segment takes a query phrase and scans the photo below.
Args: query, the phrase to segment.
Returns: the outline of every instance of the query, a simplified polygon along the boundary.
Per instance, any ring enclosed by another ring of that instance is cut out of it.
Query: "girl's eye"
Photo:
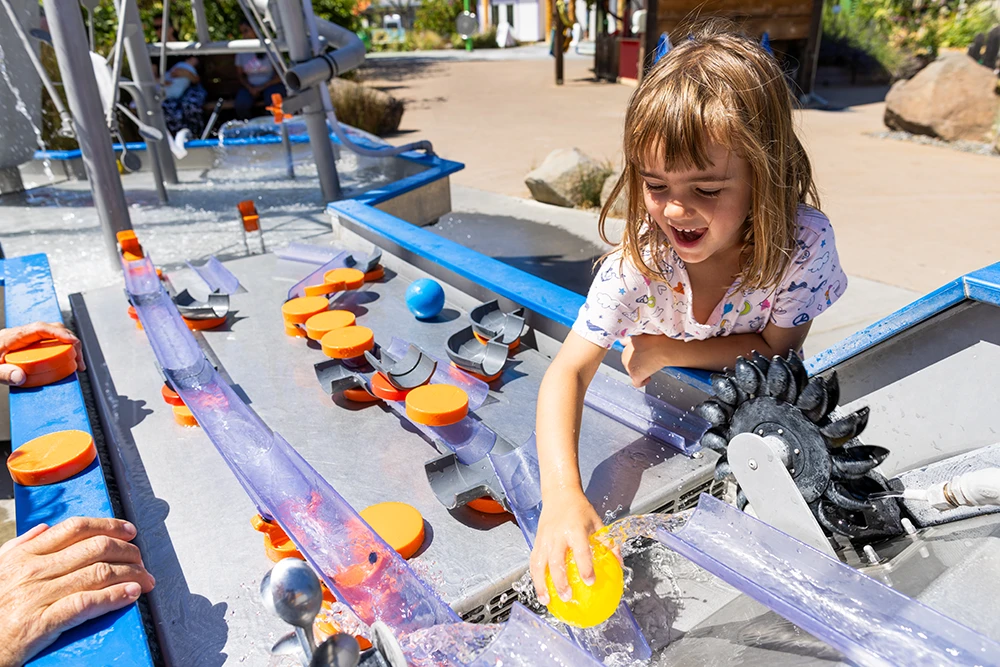
[[[648,191],[653,192],[662,192],[666,190],[666,185],[653,185],[647,182],[644,184]]]
[[[698,194],[703,195],[701,196],[712,198],[717,197],[720,193],[722,189],[712,190],[707,190],[699,188],[697,190]]]

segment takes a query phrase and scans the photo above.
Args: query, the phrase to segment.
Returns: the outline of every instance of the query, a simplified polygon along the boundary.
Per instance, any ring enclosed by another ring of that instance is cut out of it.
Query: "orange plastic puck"
[[[362,287],[365,281],[365,274],[358,269],[348,268],[340,268],[327,271],[324,275],[324,283],[342,285],[338,291],[347,290],[353,290]]]
[[[277,562],[285,558],[297,558],[305,560],[279,524],[266,521],[258,514],[251,518],[251,524],[256,531],[263,533],[265,552],[268,558],[273,562]]]
[[[117,232],[116,237],[118,244],[122,251],[124,258],[128,261],[134,261],[144,258],[144,252],[133,230],[125,230]]]
[[[8,352],[4,357],[4,363],[16,365],[29,375],[63,369],[75,360],[75,352],[72,344],[54,340],[45,340],[33,344],[27,347]]]
[[[371,383],[371,388],[374,395],[381,399],[395,401],[404,401],[410,390],[403,390],[395,388],[381,372],[378,372],[373,375]]]
[[[285,331],[286,335],[293,337],[306,337],[307,335],[305,331],[301,326],[285,323]]]
[[[92,437],[89,433],[77,430],[64,430],[38,437],[24,444],[12,453],[7,460],[7,467],[14,481],[25,486],[40,486],[64,481],[87,468],[95,459],[97,454]]]
[[[456,368],[467,374],[488,384],[498,379],[503,375],[503,371],[500,372],[492,376],[485,376],[463,368],[461,368],[451,361],[451,366]]]
[[[180,406],[185,404],[180,397],[168,384],[164,383],[161,389],[161,396],[166,403],[173,406]]]
[[[364,282],[372,282],[380,280],[384,277],[385,274],[383,265],[377,265],[374,269],[364,274]]]
[[[44,386],[55,383],[68,377],[74,373],[77,369],[77,365],[75,359],[70,361],[59,367],[52,370],[39,373],[28,374],[24,383],[19,386],[22,388],[32,388]]]
[[[488,343],[488,340],[483,337],[479,334],[473,331],[473,335],[478,341],[484,345]],[[514,340],[515,341],[508,345],[508,350],[511,351],[515,349],[519,346],[520,342],[520,338]]]
[[[423,542],[425,534],[423,517],[418,510],[408,504],[397,502],[384,502],[369,507],[361,511],[360,515],[385,542],[404,558],[409,558],[419,549]]]
[[[174,406],[173,407],[174,418],[177,423],[183,426],[198,426],[198,423],[190,409],[185,405]]]
[[[128,314],[129,317],[134,320],[138,321],[138,317],[137,312],[134,307],[135,306],[130,305],[127,310]]]
[[[365,389],[357,388],[350,388],[344,390],[342,393],[345,398],[352,401],[362,403],[371,403],[379,400],[378,396],[374,396]]]
[[[282,314],[286,324],[303,324],[312,316],[328,309],[329,305],[329,301],[323,296],[307,296],[303,297],[297,297],[285,302],[282,306]]]
[[[327,283],[323,283],[318,285],[307,286],[304,288],[304,292],[307,297],[320,296],[328,295],[342,290],[340,284]]]
[[[349,359],[357,357],[374,348],[374,335],[371,329],[363,326],[350,326],[330,331],[319,340],[323,351],[329,357],[339,359]]]
[[[502,514],[507,512],[503,505],[490,497],[487,496],[467,502],[467,506],[477,511],[487,514]]]
[[[356,320],[355,315],[349,311],[343,310],[329,310],[314,315],[307,320],[305,324],[305,330],[307,335],[310,339],[317,340],[322,339],[325,334],[333,330],[354,325]]]
[[[211,329],[220,326],[226,322],[227,318],[226,316],[220,318],[198,319],[194,319],[182,318],[189,329],[193,331],[197,331]]]
[[[461,389],[449,384],[429,384],[417,388],[409,392],[405,400],[407,416],[415,422],[429,426],[447,426],[461,421],[468,414],[468,395]]]

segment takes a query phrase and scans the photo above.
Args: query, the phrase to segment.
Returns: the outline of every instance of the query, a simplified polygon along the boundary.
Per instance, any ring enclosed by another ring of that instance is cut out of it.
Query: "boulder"
[[[1000,98],[996,93],[997,77],[991,70],[978,64],[965,53],[952,52],[943,54],[932,63],[917,73],[912,79],[899,81],[892,86],[886,98],[885,124],[892,129],[941,138],[947,141],[964,140],[981,142],[989,141],[1000,106]]]
[[[606,168],[596,161],[575,148],[570,149],[558,149],[550,153],[541,165],[526,176],[525,182],[533,198],[538,201],[559,206],[570,207],[581,205],[597,195],[604,180],[592,187],[595,181],[607,173]],[[597,189],[596,193],[591,193],[590,189]]]
[[[621,168],[617,168],[605,179],[600,196],[600,201],[602,210],[608,200],[615,185],[621,176],[622,172]],[[624,219],[627,212],[627,196],[624,189],[609,209],[609,216],[611,217]]]

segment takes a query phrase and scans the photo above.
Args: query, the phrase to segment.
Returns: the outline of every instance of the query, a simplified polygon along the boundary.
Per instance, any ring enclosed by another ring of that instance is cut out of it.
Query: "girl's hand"
[[[635,387],[642,387],[649,383],[651,375],[668,365],[669,358],[668,349],[678,342],[664,335],[652,334],[641,334],[630,337],[626,343],[621,358],[623,366],[628,373]]]
[[[582,580],[588,585],[592,585],[595,579],[589,540],[593,533],[604,527],[596,511],[581,490],[567,490],[546,499],[539,521],[535,543],[530,560],[530,571],[539,601],[546,606],[550,602],[546,582],[546,567],[550,573],[557,593],[563,601],[570,601],[572,593],[568,582],[566,570],[566,550],[571,549]]]
[[[21,385],[27,378],[26,374],[20,367],[1,362],[6,354],[43,340],[54,339],[74,346],[77,367],[78,371],[85,369],[80,341],[63,324],[37,322],[32,324],[0,330],[0,384],[16,386]]]

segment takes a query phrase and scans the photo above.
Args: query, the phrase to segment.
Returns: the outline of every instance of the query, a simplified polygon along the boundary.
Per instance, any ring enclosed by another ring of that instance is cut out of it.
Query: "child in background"
[[[599,219],[603,238],[609,207],[621,193],[628,201],[622,242],[604,259],[571,332],[543,379],[538,398],[536,428],[543,503],[530,569],[541,602],[549,603],[544,579],[547,568],[561,599],[570,599],[565,563],[567,549],[571,550],[584,582],[594,582],[589,537],[604,525],[584,493],[578,461],[578,444],[584,396],[608,349],[616,342],[625,341],[622,362],[637,387],[665,365],[720,370],[755,350],[769,357],[799,351],[813,320],[842,295],[848,280],[840,267],[831,223],[820,211],[809,160],[793,128],[791,95],[778,62],[755,42],[716,23],[704,26],[674,48],[646,76],[629,101],[624,128],[624,171]]]

